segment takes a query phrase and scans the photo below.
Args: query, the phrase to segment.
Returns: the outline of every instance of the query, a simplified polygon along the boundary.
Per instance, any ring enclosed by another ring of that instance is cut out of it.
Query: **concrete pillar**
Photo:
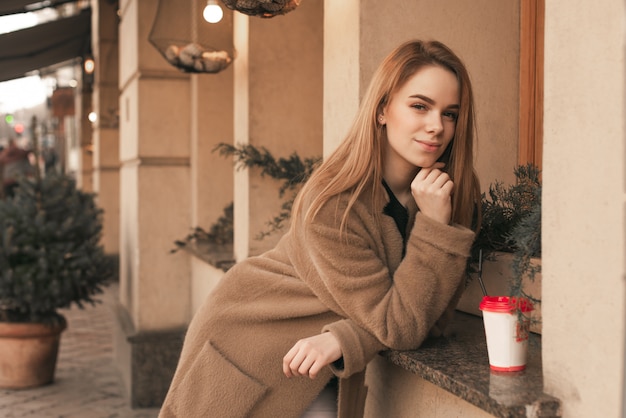
[[[92,97],[93,93],[92,84],[91,86],[83,76],[80,84],[81,93],[75,96],[76,121],[78,128],[78,142],[77,147],[72,150],[77,154],[77,172],[75,173],[77,182],[77,187],[86,192],[93,192],[93,161],[92,150],[93,132],[92,125],[88,118],[89,113],[92,111]],[[78,68],[79,73],[82,70]]]
[[[235,14],[235,45],[237,52],[235,67],[235,143],[240,144],[252,144],[258,148],[265,147],[277,158],[287,157],[295,151],[302,158],[322,155],[323,47],[323,3],[319,1],[304,1],[297,9],[284,15],[268,19],[247,16],[239,13]],[[279,213],[282,202],[277,193],[279,183],[268,177],[261,177],[257,169],[237,171],[235,175],[235,256],[238,261],[252,255],[256,255],[274,246],[281,234],[277,233],[259,240],[258,235],[267,229],[267,222]]]
[[[219,155],[214,149],[221,143],[232,143],[234,130],[233,111],[234,67],[232,63],[226,69],[214,74],[192,74],[191,79],[191,220],[190,228],[198,226],[207,231],[224,213],[224,208],[233,203],[234,175],[232,160]],[[207,2],[201,0],[194,3],[196,9],[194,22],[198,37],[208,47],[226,51],[236,58],[237,54],[233,52],[233,12],[225,8],[223,20],[215,24],[210,24],[200,18],[202,8]],[[204,260],[180,251],[177,256],[189,258],[191,271],[191,315],[201,306],[206,296],[220,280],[224,272]],[[232,245],[230,245],[228,258],[232,259]],[[178,238],[182,238],[187,231],[180,231]]]
[[[223,213],[224,208],[233,201],[233,170],[232,161],[213,151],[219,143],[233,143],[233,95],[234,83],[233,63],[222,72],[207,74],[201,73],[191,75],[191,221],[191,225],[203,227],[206,231]],[[198,36],[207,46],[233,53],[233,12],[224,7],[224,16],[221,22],[212,25],[201,18],[202,7],[206,5],[206,1],[195,1],[194,22]]]
[[[624,386],[626,311],[625,261],[626,247],[626,160],[624,116],[626,112],[626,64],[624,24],[625,6],[622,0],[607,0],[581,4],[573,8],[567,0],[546,1],[545,18],[545,63],[543,201],[542,311],[543,315],[542,347],[545,391],[561,400],[563,417],[624,417]]]
[[[94,74],[93,110],[98,115],[98,119],[93,125],[93,189],[97,196],[97,203],[104,210],[102,243],[106,253],[116,257],[119,253],[119,207],[120,203],[119,168],[119,93],[118,24],[117,7],[111,2],[99,0],[92,0],[92,47],[96,68]]]
[[[170,66],[149,42],[149,33],[157,10],[158,0],[126,0],[120,2],[119,50],[120,54],[120,192],[120,304],[118,308],[118,327],[115,337],[115,354],[133,406],[144,407],[160,404],[166,392],[178,358],[183,333],[190,316],[189,300],[190,296],[189,284],[190,268],[188,258],[169,254],[175,240],[186,234],[190,226],[191,177],[190,172],[191,101],[190,76]],[[173,25],[190,25],[190,3],[180,2],[180,14],[169,16]]]

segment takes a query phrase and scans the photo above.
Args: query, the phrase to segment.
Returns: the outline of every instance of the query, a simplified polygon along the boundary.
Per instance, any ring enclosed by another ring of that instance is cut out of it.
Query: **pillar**
[[[118,77],[119,69],[118,46],[118,24],[117,7],[111,2],[99,0],[93,0],[92,5],[92,49],[96,66],[94,76],[93,111],[99,116],[93,126],[93,190],[96,194],[97,204],[104,210],[102,243],[106,253],[118,258],[119,252],[119,207],[120,203],[119,166],[119,96]]]
[[[618,0],[603,0],[573,8],[566,0],[546,1],[545,18],[545,67],[542,232],[542,352],[545,391],[561,400],[563,417],[624,416],[625,337],[626,333],[626,210],[626,160],[624,116],[626,112],[626,64],[624,24],[625,4]],[[571,41],[574,33],[586,34],[576,42]],[[571,111],[558,111],[566,107]]]
[[[115,360],[120,369],[133,407],[146,407],[158,405],[162,402],[178,359],[183,333],[190,316],[189,301],[190,296],[189,283],[190,270],[188,258],[169,254],[174,241],[186,233],[190,226],[191,177],[190,172],[191,101],[190,76],[169,65],[149,42],[149,33],[157,10],[158,0],[126,0],[120,2],[119,49],[120,129],[119,133],[120,179],[120,287],[117,328],[115,335]],[[170,16],[173,25],[189,25],[190,3],[180,2],[180,14]]]
[[[287,157],[295,151],[302,158],[322,155],[323,63],[323,1],[306,1],[289,13],[268,19],[247,16],[240,13],[235,14],[235,46],[238,54],[234,64],[235,68],[234,114],[235,122],[234,140],[236,144],[251,144],[258,148],[265,147],[277,158]],[[259,169],[235,171],[234,211],[235,223],[235,260],[241,260],[251,255],[256,255],[274,246],[282,234],[276,233],[259,240],[257,236],[268,229],[267,223],[279,213],[282,203],[278,195],[279,183],[266,176],[261,178]]]

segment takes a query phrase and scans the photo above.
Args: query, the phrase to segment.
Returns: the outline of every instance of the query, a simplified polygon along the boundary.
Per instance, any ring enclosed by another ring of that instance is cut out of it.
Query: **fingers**
[[[283,361],[283,372],[287,377],[291,377],[299,375],[297,371],[298,371],[299,365],[301,364],[305,354],[299,350],[299,342],[292,347],[288,353],[284,356]]]
[[[437,168],[431,168],[423,169],[417,174],[414,184],[416,189],[425,193],[436,193],[440,191],[444,192],[449,195],[453,188],[453,183],[449,175]]]
[[[304,376],[308,376],[313,380],[325,366],[340,358],[342,354],[338,340],[331,333],[327,332],[322,334],[300,340],[290,349],[283,359],[283,372],[287,377]]]
[[[437,163],[432,166],[427,168],[423,168],[419,171],[411,185],[411,190],[414,198],[421,212],[425,215],[439,222],[447,224],[451,221],[451,198],[454,188],[454,184],[448,174],[441,170],[443,163]]]
[[[310,348],[305,340],[299,340],[283,359],[283,372],[287,377],[304,376],[308,376],[312,378],[311,373],[311,369],[314,364],[319,354]]]

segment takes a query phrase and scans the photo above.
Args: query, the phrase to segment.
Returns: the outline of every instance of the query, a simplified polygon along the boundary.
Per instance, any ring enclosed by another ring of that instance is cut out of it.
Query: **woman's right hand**
[[[411,192],[421,212],[425,215],[432,219],[445,224],[449,224],[451,220],[452,208],[451,196],[453,191],[454,185],[448,174],[441,170],[446,165],[441,162],[437,162],[433,166],[426,168],[422,168],[411,183]]]
[[[299,340],[289,351],[283,359],[283,372],[287,377],[302,376],[307,376],[314,379],[322,368],[332,363],[342,357],[341,347],[337,338],[330,332],[325,332],[321,334]]]

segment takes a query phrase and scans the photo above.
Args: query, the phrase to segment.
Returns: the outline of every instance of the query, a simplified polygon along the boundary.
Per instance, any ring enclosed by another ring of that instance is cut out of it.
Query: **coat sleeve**
[[[463,281],[467,257],[475,235],[471,230],[459,226],[439,224],[418,212],[408,242],[405,256],[393,275],[381,256],[371,219],[367,218],[369,211],[357,208],[350,214],[347,231],[340,235],[334,208],[328,208],[305,228],[308,266],[301,277],[308,283],[321,300],[342,316],[355,323],[334,324],[329,329],[336,328],[335,335],[342,335],[342,348],[353,354],[354,347],[345,345],[354,341],[362,345],[363,353],[356,353],[354,364],[371,359],[373,349],[379,350],[381,346],[397,350],[413,349],[419,346],[452,301]],[[371,335],[380,345],[368,340],[367,334]]]
[[[343,319],[324,326],[322,332],[331,332],[339,341],[342,351],[342,357],[339,361],[332,364],[331,368],[334,374],[340,378],[346,378],[357,372],[361,372],[377,353],[386,348],[372,335],[360,327],[350,319]]]

